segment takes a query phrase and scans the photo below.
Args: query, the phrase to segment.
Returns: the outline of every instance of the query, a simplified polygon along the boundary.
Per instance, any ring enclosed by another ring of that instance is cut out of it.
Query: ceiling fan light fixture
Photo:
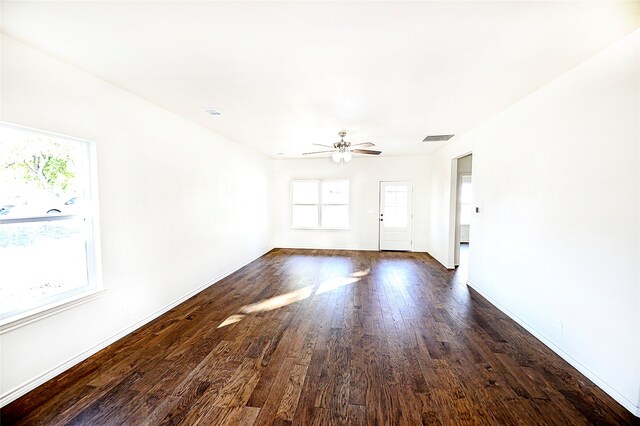
[[[357,143],[352,145],[350,142],[343,140],[347,133],[344,131],[339,132],[340,141],[335,143],[331,146],[326,144],[314,143],[312,145],[320,146],[331,149],[327,150],[308,152],[303,152],[302,155],[326,154],[331,153],[331,157],[332,161],[338,164],[351,162],[353,158],[353,154],[378,155],[382,153],[381,151],[365,149],[360,149],[366,147],[372,147],[376,145],[371,142]]]

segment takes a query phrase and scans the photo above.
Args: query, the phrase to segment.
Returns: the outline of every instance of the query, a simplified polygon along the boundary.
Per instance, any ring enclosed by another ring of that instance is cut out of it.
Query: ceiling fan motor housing
[[[339,142],[334,143],[334,147],[340,150],[338,151],[340,152],[345,152],[346,150],[350,145],[350,143],[344,141],[344,137],[347,135],[346,131],[340,131],[338,134],[341,139]]]
[[[345,152],[350,145],[351,145],[349,142],[341,141],[334,144],[335,149],[336,148],[341,152]]]

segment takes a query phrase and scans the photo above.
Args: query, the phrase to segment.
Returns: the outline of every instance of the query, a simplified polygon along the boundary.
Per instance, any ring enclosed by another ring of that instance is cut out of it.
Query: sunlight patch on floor
[[[313,286],[308,286],[282,295],[276,296],[251,304],[245,305],[239,309],[239,313],[227,317],[217,328],[222,328],[226,326],[234,324],[242,320],[249,314],[259,312],[264,312],[274,310],[308,298],[313,294]],[[344,286],[352,284],[361,280],[362,278],[370,273],[370,267],[353,273],[346,277],[341,277],[323,281],[318,287],[314,295],[318,295],[323,294]]]
[[[229,325],[236,323],[242,320],[245,316],[246,315],[240,314],[236,314],[228,317],[216,328],[222,328]]]
[[[360,278],[352,277],[340,277],[333,279],[327,280],[321,283],[316,292],[316,295],[322,294],[336,289],[346,285],[352,284],[356,282],[360,281]]]
[[[277,296],[252,304],[246,305],[240,308],[240,312],[246,314],[257,312],[270,311],[296,302],[308,298],[313,291],[312,285],[301,289]]]

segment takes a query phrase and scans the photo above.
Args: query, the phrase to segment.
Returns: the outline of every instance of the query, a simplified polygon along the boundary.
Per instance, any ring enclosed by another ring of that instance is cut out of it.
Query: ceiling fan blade
[[[331,145],[320,144],[316,143],[312,143],[312,145],[320,146],[325,147],[327,147],[332,149],[335,147]]]
[[[302,155],[318,154],[321,153],[326,153],[335,152],[335,150],[328,150],[324,151],[308,152],[302,153]]]
[[[362,154],[377,155],[381,154],[381,151],[369,150],[359,149],[355,149],[350,151],[353,153]]]
[[[367,142],[363,143],[351,144],[351,146],[356,146],[371,147],[375,146],[375,144],[371,142]]]

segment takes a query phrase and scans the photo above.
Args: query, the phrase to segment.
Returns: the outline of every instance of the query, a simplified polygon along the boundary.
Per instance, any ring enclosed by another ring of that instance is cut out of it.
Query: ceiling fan
[[[338,163],[342,162],[346,163],[350,162],[352,158],[352,154],[360,154],[377,155],[381,154],[381,151],[362,149],[358,148],[354,149],[353,147],[359,146],[364,147],[372,147],[376,145],[370,142],[368,142],[355,144],[345,141],[346,131],[340,131],[338,134],[341,139],[332,146],[328,145],[314,143],[313,145],[331,148],[331,150],[308,152],[303,153],[303,155],[308,155],[326,153],[332,153],[331,157],[334,162]]]

